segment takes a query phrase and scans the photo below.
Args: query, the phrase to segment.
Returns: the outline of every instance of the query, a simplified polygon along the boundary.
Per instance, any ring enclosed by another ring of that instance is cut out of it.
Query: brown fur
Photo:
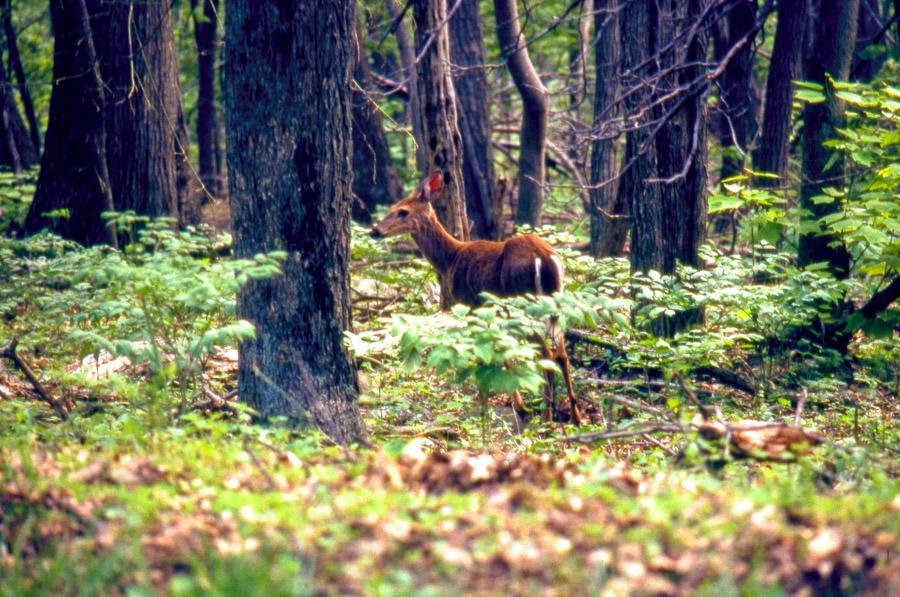
[[[439,222],[430,201],[441,191],[443,180],[441,172],[435,172],[420,185],[413,194],[395,204],[382,221],[373,225],[372,237],[386,237],[406,233],[410,233],[423,254],[449,284],[452,293],[451,302],[475,306],[481,303],[480,292],[488,292],[500,296],[511,296],[529,293],[551,294],[563,290],[563,275],[560,257],[547,242],[532,234],[517,236],[501,242],[480,240],[468,242],[459,241],[447,232]],[[548,349],[541,337],[544,356],[557,361],[563,372],[574,420],[578,423],[579,417],[571,382],[564,339],[551,338],[554,348]],[[548,381],[548,400],[553,410],[552,377]],[[536,271],[536,259],[540,259],[540,268]]]

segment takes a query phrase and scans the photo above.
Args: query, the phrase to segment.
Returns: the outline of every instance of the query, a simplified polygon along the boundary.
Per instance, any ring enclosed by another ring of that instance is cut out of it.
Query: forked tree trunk
[[[106,139],[104,112],[105,100],[85,0],[52,0],[49,5],[54,34],[53,90],[51,94],[48,125],[43,156],[34,198],[25,221],[24,230],[30,235],[46,227],[60,235],[87,245],[115,242],[115,236],[101,219],[101,212],[113,210],[106,160]],[[69,218],[47,217],[47,213],[64,209],[69,210]]]
[[[801,185],[800,206],[817,219],[836,212],[840,207],[838,202],[824,203],[814,201],[815,197],[822,195],[824,186],[841,187],[845,182],[844,161],[840,153],[824,146],[824,142],[839,137],[837,130],[844,124],[844,102],[835,96],[835,90],[828,77],[836,81],[847,81],[854,51],[860,0],[845,0],[838,2],[823,0],[816,23],[814,36],[804,63],[805,79],[824,85],[826,100],[821,104],[806,104],[803,114],[803,181]],[[834,235],[807,233],[800,236],[798,260],[800,266],[826,261],[831,272],[840,279],[849,276],[849,255],[845,247]]]
[[[358,24],[355,28],[354,79],[355,83],[352,90],[352,100],[353,188],[354,199],[352,213],[354,219],[363,222],[371,222],[371,213],[378,205],[395,203],[400,197],[401,189],[383,127],[381,115],[369,94],[370,88],[370,73],[365,50],[365,40]]]
[[[779,179],[761,178],[756,182],[761,186],[777,186],[786,184],[789,151],[788,145],[791,129],[792,93],[792,81],[798,78],[804,39],[808,18],[808,0],[779,0],[778,15],[773,51],[766,86],[764,111],[761,135],[753,156],[754,170],[778,175]]]
[[[35,155],[33,163],[38,163],[41,150],[41,137],[39,125],[35,112],[34,105],[28,86],[25,72],[18,47],[17,34],[13,25],[11,0],[4,0],[2,7],[3,15],[3,26],[6,38],[9,64],[16,78],[17,87],[25,115],[28,122],[31,142]]]
[[[544,197],[546,137],[549,102],[547,92],[531,61],[520,24],[516,0],[493,0],[497,24],[497,32],[501,53],[505,59],[511,75],[522,99],[523,109],[520,139],[519,172],[519,199],[515,222],[540,226]]]
[[[217,136],[218,118],[216,110],[216,91],[215,86],[218,33],[218,20],[219,0],[191,0],[191,6],[194,12],[194,32],[198,61],[197,139],[198,155],[198,173],[206,192],[203,197],[221,198],[223,193],[222,172],[217,166],[216,153],[219,149]],[[197,13],[198,2],[202,3],[201,19]]]
[[[16,173],[37,163],[38,157],[27,130],[18,110],[12,91],[13,87],[6,70],[0,59],[0,164],[11,167]]]
[[[454,79],[459,124],[463,145],[463,172],[467,215],[472,225],[472,237],[484,239],[499,239],[501,235],[502,206],[498,204],[495,186],[491,137],[489,88],[485,71],[482,67],[486,64],[484,41],[478,2],[463,2],[450,20],[451,48],[452,62],[462,70]]]
[[[258,253],[278,250],[288,252],[283,274],[268,280],[251,281],[238,293],[238,316],[254,323],[257,337],[240,346],[239,396],[265,417],[279,415],[310,420],[335,441],[344,444],[364,440],[365,432],[355,401],[358,391],[355,367],[342,338],[351,325],[349,269],[351,189],[351,107],[350,92],[355,0],[284,0],[273,4],[249,0],[229,0],[226,22],[225,103],[227,110],[229,176],[235,256],[249,259]]]
[[[593,133],[595,137],[591,147],[591,211],[590,215],[591,235],[591,254],[597,257],[622,255],[628,232],[628,198],[618,193],[619,182],[617,178],[619,171],[616,132],[618,128],[616,98],[618,91],[618,74],[620,50],[618,8],[618,0],[595,0],[595,37],[594,46],[596,77],[594,100],[594,116]]]
[[[155,217],[178,215],[176,144],[179,92],[171,12],[168,0],[102,0],[93,20],[98,31],[103,31],[103,36],[96,37],[103,78],[107,91],[107,161],[116,166],[110,169],[110,182],[118,211],[133,210],[139,214]]]

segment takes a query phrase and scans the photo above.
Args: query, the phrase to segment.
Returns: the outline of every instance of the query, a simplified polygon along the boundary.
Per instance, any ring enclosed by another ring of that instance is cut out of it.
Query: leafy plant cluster
[[[676,276],[662,276],[655,272],[630,274],[626,260],[581,258],[564,252],[567,271],[573,279],[566,292],[551,296],[526,296],[503,299],[487,295],[481,307],[456,306],[449,312],[427,316],[397,315],[383,321],[382,328],[348,335],[350,347],[359,355],[387,354],[400,359],[409,370],[424,367],[441,376],[451,372],[457,383],[474,382],[479,395],[539,391],[545,382],[544,371],[557,369],[554,363],[542,360],[538,342],[546,338],[548,320],[555,319],[562,329],[578,328],[592,339],[587,343],[601,348],[609,369],[670,375],[708,367],[747,371],[760,389],[777,384],[807,386],[838,357],[818,346],[796,340],[797,331],[829,319],[832,306],[850,292],[859,292],[857,281],[839,281],[818,270],[798,270],[792,256],[763,241],[749,255],[729,254],[709,244],[701,250],[704,266],[700,268],[680,267]],[[667,338],[650,334],[650,323],[660,316],[668,317],[699,310],[703,313],[704,323]],[[896,374],[881,368],[880,374],[891,380]],[[866,347],[879,340],[867,339]]]
[[[229,239],[212,235],[208,229],[175,231],[169,219],[152,220],[126,213],[112,215],[110,221],[124,237],[134,239],[121,251],[106,247],[84,248],[49,234],[41,234],[22,241],[0,239],[0,277],[10,282],[0,289],[0,308],[11,329],[4,335],[25,334],[23,342],[47,342],[46,351],[69,358],[106,353],[111,358],[126,357],[134,366],[145,367],[154,388],[177,391],[183,395],[196,384],[210,357],[221,347],[232,346],[254,335],[252,324],[235,319],[235,298],[237,290],[249,281],[278,275],[285,253],[275,252],[240,261],[227,257]]]

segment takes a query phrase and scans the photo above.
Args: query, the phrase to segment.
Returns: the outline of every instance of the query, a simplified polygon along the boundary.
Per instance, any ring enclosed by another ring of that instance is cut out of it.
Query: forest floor
[[[521,429],[504,394],[494,395],[483,417],[472,385],[418,368],[410,370],[388,352],[361,357],[361,408],[373,446],[342,449],[314,430],[251,424],[246,409],[226,393],[236,386],[235,350],[223,350],[206,363],[208,384],[199,392],[164,394],[149,381],[146,368],[108,355],[97,361],[52,347],[58,337],[32,335],[21,350],[42,380],[44,392],[76,405],[63,424],[10,360],[0,360],[0,595],[98,594],[249,595],[339,594],[408,595],[480,594],[573,595],[900,594],[900,452],[896,443],[900,402],[889,383],[838,383],[794,401],[797,391],[748,393],[696,375],[684,380],[610,373],[594,346],[574,344],[575,385],[590,420],[582,427],[535,417]],[[376,255],[354,235],[354,317],[358,333],[389,328],[391,312],[436,310],[427,264],[390,253]],[[783,440],[740,425],[751,419],[808,427],[816,441]],[[703,432],[694,403],[717,406],[727,433],[718,439]],[[25,306],[5,321],[3,343],[37,321]],[[670,408],[678,429],[642,433]],[[597,437],[612,430],[626,432],[622,438]],[[599,417],[598,404],[606,404],[606,422]]]

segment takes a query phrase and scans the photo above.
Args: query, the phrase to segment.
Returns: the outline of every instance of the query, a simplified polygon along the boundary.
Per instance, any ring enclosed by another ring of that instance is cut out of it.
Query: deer
[[[371,228],[372,238],[382,238],[409,233],[420,251],[436,270],[451,295],[448,302],[476,307],[482,303],[481,292],[489,292],[502,298],[530,293],[548,295],[562,291],[564,270],[561,258],[551,245],[534,234],[519,235],[503,241],[460,241],[453,237],[441,224],[431,202],[439,196],[444,184],[444,175],[439,169],[423,180],[413,193],[394,204],[384,218]],[[547,331],[552,347],[548,348],[543,338],[538,338],[544,358],[557,362],[564,378],[572,421],[580,425],[581,419],[571,379],[565,340],[556,318],[551,318]],[[549,406],[548,415],[552,419],[556,406],[553,390],[554,373],[547,371],[544,397]],[[513,397],[514,409],[520,414],[526,410],[519,394]]]

